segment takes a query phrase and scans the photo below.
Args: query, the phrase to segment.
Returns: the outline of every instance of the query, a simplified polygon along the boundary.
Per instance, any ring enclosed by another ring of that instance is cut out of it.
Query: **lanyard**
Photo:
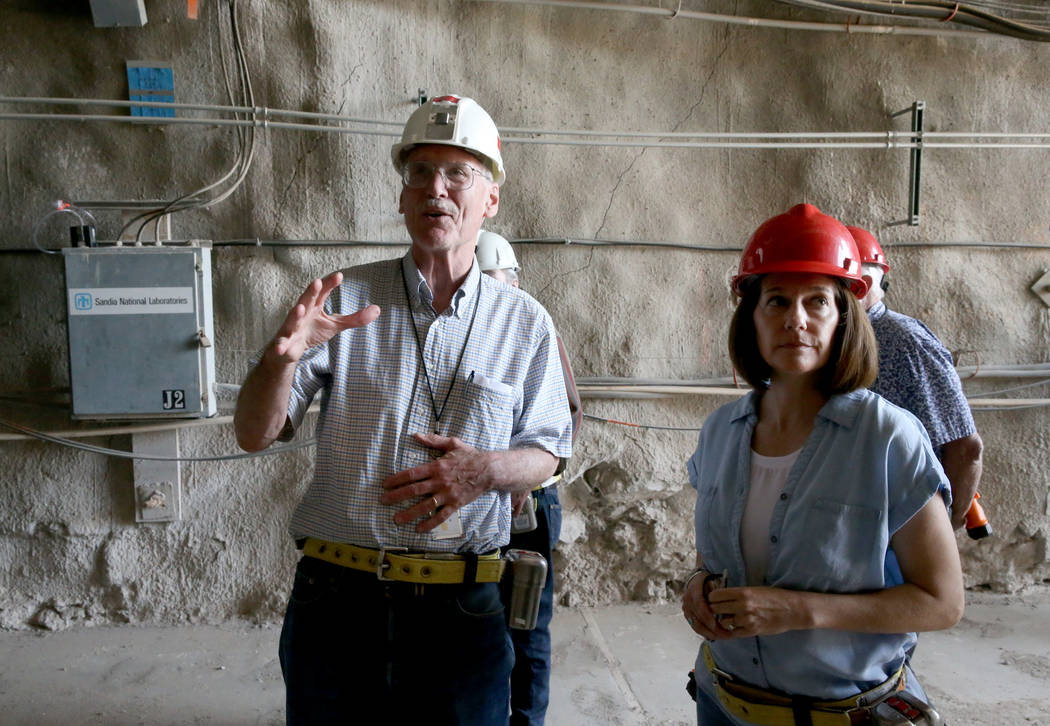
[[[451,382],[440,409],[438,408],[426,363],[412,307],[412,298],[410,297],[403,260],[400,265],[401,275],[419,359],[429,394],[435,421],[440,422],[452,392],[456,384],[460,368],[472,331],[477,314],[480,301],[482,287],[480,279],[477,289],[474,309],[463,345],[458,358]]]

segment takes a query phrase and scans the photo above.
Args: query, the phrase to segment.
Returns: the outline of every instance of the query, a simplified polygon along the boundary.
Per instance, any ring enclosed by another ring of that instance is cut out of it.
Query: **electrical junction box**
[[[67,296],[69,353],[74,419],[199,418],[216,414],[210,243],[193,241],[186,246],[63,248]]]
[[[144,0],[90,0],[90,4],[95,27],[140,27],[145,25],[147,21]]]

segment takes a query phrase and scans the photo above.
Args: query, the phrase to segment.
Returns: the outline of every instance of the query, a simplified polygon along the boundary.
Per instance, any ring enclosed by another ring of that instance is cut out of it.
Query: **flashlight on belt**
[[[508,616],[509,628],[521,630],[533,630],[537,625],[542,591],[546,581],[548,563],[541,554],[528,550],[513,548],[504,553],[504,559],[510,563],[512,582],[512,593]]]
[[[968,510],[965,519],[965,526],[968,536],[972,539],[977,540],[989,536],[993,531],[978,500],[981,498],[979,493],[975,493],[974,497]]]

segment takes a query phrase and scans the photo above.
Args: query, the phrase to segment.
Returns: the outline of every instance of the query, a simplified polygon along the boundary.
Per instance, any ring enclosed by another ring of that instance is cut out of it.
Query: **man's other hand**
[[[386,491],[381,498],[381,503],[391,505],[414,499],[420,500],[417,504],[394,515],[394,522],[401,525],[422,519],[415,529],[419,532],[430,531],[452,516],[454,512],[474,500],[488,489],[490,480],[489,471],[492,453],[480,450],[455,437],[418,433],[414,435],[422,445],[443,453],[433,461],[398,472],[381,482]]]

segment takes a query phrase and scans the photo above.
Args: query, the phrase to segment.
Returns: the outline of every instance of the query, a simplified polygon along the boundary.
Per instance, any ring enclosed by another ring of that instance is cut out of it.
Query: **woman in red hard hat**
[[[733,364],[754,389],[748,396],[720,408],[706,422],[687,470],[698,495],[695,511],[697,567],[684,588],[683,612],[694,631],[706,639],[696,663],[698,719],[705,726],[757,723],[840,724],[872,723],[870,711],[910,702],[921,712],[926,696],[905,663],[916,632],[951,627],[962,616],[963,590],[958,554],[947,512],[948,484],[923,428],[913,416],[865,389],[877,376],[877,350],[872,330],[859,300],[866,292],[857,246],[842,223],[805,203],[767,221],[756,230],[743,254],[732,288],[741,297],[728,334]]]

